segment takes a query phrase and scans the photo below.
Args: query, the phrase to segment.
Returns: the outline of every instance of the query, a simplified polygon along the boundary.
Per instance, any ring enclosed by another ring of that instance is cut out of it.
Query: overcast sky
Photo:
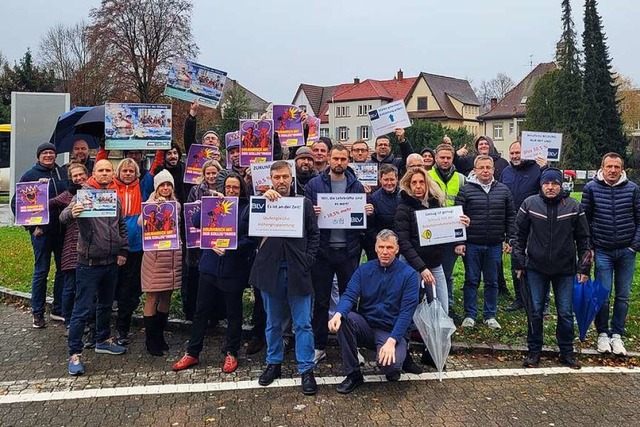
[[[518,82],[530,71],[530,54],[534,64],[552,60],[561,31],[560,0],[485,0],[481,2],[432,0],[264,1],[235,0],[230,1],[194,0],[193,33],[200,50],[198,62],[223,70],[253,92],[269,101],[280,103],[291,101],[299,84],[332,85],[349,82],[354,78],[391,79],[400,67],[406,76],[414,76],[423,71],[471,80],[474,86],[502,71]],[[99,5],[99,0],[2,0],[1,51],[11,62],[20,58],[29,46],[36,55],[39,39],[50,27],[59,22],[69,24],[88,19],[89,9]],[[635,17],[640,16],[640,1],[601,1],[598,8],[603,20],[614,68],[640,85],[640,59]],[[583,1],[573,0],[574,18],[579,36],[582,32]]]

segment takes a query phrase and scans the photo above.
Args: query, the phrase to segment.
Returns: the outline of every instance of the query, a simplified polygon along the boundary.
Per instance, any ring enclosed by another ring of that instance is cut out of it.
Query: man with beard
[[[510,165],[505,168],[500,177],[500,181],[508,187],[513,195],[514,203],[514,207],[517,212],[525,199],[540,192],[540,177],[543,169],[547,167],[547,163],[545,159],[540,157],[535,160],[525,160],[521,159],[521,142],[517,140],[509,146]],[[515,298],[513,302],[506,310],[511,312],[519,310],[523,308],[520,285],[515,272],[512,253],[511,271],[512,275]],[[499,286],[505,282],[504,277],[504,269],[499,269]],[[548,309],[548,298],[544,310]]]
[[[334,275],[337,275],[339,292],[343,293],[352,274],[358,266],[361,253],[360,237],[361,231],[357,229],[323,229],[320,233],[320,248],[316,262],[312,269],[312,278],[315,297],[314,304],[313,323],[315,346],[315,364],[326,357],[325,349],[328,337],[328,315]],[[320,214],[321,209],[317,204],[317,197],[319,193],[336,193],[340,194],[365,193],[365,189],[352,171],[348,169],[349,155],[348,149],[341,144],[336,144],[331,148],[329,160],[329,168],[320,173],[317,177],[310,180],[305,188],[305,196],[313,202],[316,215]],[[369,216],[373,211],[372,204],[367,204],[365,208]]]
[[[317,171],[314,167],[314,157],[311,149],[307,147],[301,147],[296,152],[295,158],[296,174],[296,195],[305,195],[305,187],[310,180],[318,175]]]
[[[397,168],[400,176],[404,175],[405,169],[405,160],[410,154],[414,152],[413,148],[409,140],[405,138],[405,129],[399,128],[395,130],[395,134],[398,141],[401,152],[401,157],[396,157],[391,151],[391,144],[389,136],[383,135],[377,137],[375,144],[375,151],[370,158],[372,162],[380,164],[386,163],[391,164]]]
[[[171,143],[171,148],[164,153],[164,163],[155,169],[153,176],[157,175],[161,170],[166,169],[173,177],[175,185],[174,189],[176,198],[181,205],[186,201],[188,193],[185,188],[184,181],[185,164],[181,161],[182,155],[182,151],[176,143]]]
[[[87,170],[89,174],[91,174],[94,166],[94,160],[90,159],[89,152],[89,147],[87,142],[83,139],[77,139],[73,144],[72,149],[70,153],[71,160],[84,165]],[[65,168],[69,166],[71,162],[65,165]]]

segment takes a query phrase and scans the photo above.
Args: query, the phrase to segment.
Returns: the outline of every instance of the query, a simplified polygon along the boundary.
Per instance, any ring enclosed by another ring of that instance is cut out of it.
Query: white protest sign
[[[378,164],[370,162],[371,163],[350,163],[349,165],[353,170],[357,178],[362,184],[372,186],[378,186]]]
[[[544,158],[548,161],[560,161],[562,142],[562,133],[522,131],[521,154],[521,158],[535,160],[537,156]]]
[[[362,193],[350,194],[318,193],[317,198],[317,206],[320,207],[320,213],[317,218],[318,227],[321,229],[366,229],[366,215],[365,211],[366,199],[366,194]]]
[[[464,213],[461,206],[448,207],[420,210],[415,212],[417,223],[419,236],[420,246],[427,246],[467,240],[466,239],[466,228],[461,224],[460,217]]]
[[[392,132],[397,128],[406,128],[412,126],[403,100],[399,100],[381,106],[368,112],[373,131],[376,136],[386,135]]]
[[[253,190],[256,195],[262,194],[268,190],[271,186],[270,169],[271,165],[275,162],[272,161],[268,162],[255,162],[250,165]],[[295,160],[287,160],[288,165],[289,164],[293,179],[294,184],[295,183],[296,175]]]
[[[299,238],[303,237],[304,221],[304,197],[284,197],[272,202],[263,197],[252,196],[250,199],[249,236],[270,237],[286,237]]]

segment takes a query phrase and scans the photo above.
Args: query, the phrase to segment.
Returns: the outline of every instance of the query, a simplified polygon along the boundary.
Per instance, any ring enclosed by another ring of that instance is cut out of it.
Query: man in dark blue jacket
[[[547,163],[545,159],[540,157],[535,160],[523,160],[521,157],[521,142],[517,140],[509,146],[510,165],[505,168],[500,177],[500,182],[506,185],[510,190],[513,196],[515,210],[518,211],[523,201],[528,197],[539,193],[540,189],[540,177],[543,169],[547,167]],[[511,269],[515,298],[513,302],[506,310],[509,311],[516,311],[523,308],[519,282],[514,270],[512,261]],[[499,285],[499,289],[503,286],[506,290],[503,268],[500,268],[498,281]]]
[[[313,325],[315,348],[315,363],[326,358],[325,349],[328,337],[327,323],[334,275],[337,276],[340,295],[345,291],[348,282],[359,264],[361,253],[360,240],[362,229],[321,229],[320,234],[320,246],[316,263],[312,269],[312,277],[314,292],[314,302]],[[319,193],[365,193],[364,187],[357,179],[354,173],[348,169],[349,155],[348,149],[339,143],[331,148],[328,168],[309,181],[305,189],[305,195],[313,204],[316,215],[320,214],[320,208],[317,203]],[[372,212],[372,205],[367,204],[367,214]]]
[[[400,378],[402,367],[406,354],[407,343],[404,337],[410,324],[418,303],[420,278],[417,272],[407,264],[396,258],[399,248],[397,235],[392,231],[384,229],[378,234],[376,240],[376,251],[378,259],[365,263],[356,270],[339,302],[334,315],[328,325],[329,330],[337,333],[342,352],[343,368],[346,378],[338,387],[337,391],[344,394],[349,393],[362,384],[364,380],[361,372],[356,349],[360,346],[376,350],[378,354],[377,358],[388,381],[396,381]]]
[[[618,153],[608,153],[603,158],[601,168],[591,182],[587,183],[583,190],[582,205],[590,226],[593,245],[595,252],[595,276],[611,291],[615,279],[615,297],[611,324],[609,324],[609,298],[604,304],[594,320],[599,335],[597,348],[600,353],[613,353],[617,355],[626,355],[626,350],[621,338],[624,334],[630,294],[634,273],[636,254],[640,249],[640,193],[636,184],[628,180],[625,172],[623,158]]]
[[[61,258],[64,236],[64,232],[59,220],[60,210],[54,210],[50,212],[50,223],[45,226],[35,226],[25,227],[30,234],[34,255],[34,269],[32,279],[31,291],[32,297],[31,301],[33,320],[33,328],[44,328],[46,324],[44,314],[46,299],[47,279],[53,253],[56,270],[54,284],[54,300],[51,315],[52,320],[62,321],[62,303],[63,277],[61,269]],[[20,178],[19,182],[31,182],[43,180],[48,180],[48,195],[51,200],[66,190],[69,184],[65,168],[60,166],[55,163],[57,151],[56,147],[47,141],[38,146],[36,151],[37,163]],[[10,205],[15,216],[15,194]]]
[[[373,206],[373,214],[368,218],[367,229],[367,240],[372,244],[364,246],[368,261],[378,258],[375,252],[375,242],[376,236],[382,229],[394,229],[394,220],[399,197],[398,176],[398,172],[395,166],[388,164],[384,164],[379,167],[378,178],[381,187],[375,191],[370,197],[370,202]]]
[[[386,135],[378,136],[375,142],[375,151],[371,157],[371,162],[377,163],[381,165],[386,163],[391,164],[397,168],[399,172],[399,176],[403,175],[406,169],[405,161],[408,156],[415,152],[409,140],[405,138],[405,129],[399,128],[394,131],[402,154],[397,158],[391,151],[391,145],[390,138]]]

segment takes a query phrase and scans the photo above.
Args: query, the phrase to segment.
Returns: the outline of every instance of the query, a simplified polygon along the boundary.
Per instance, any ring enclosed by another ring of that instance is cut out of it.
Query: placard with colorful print
[[[237,249],[238,211],[238,197],[211,197],[207,196],[202,198],[201,205],[201,236],[200,247],[203,249],[210,249],[214,246],[221,249]]]
[[[265,162],[273,160],[273,134],[274,124],[273,120],[240,120],[240,166],[245,167],[249,166],[254,162]]]
[[[143,227],[142,225],[143,237],[143,251],[174,250],[180,248],[177,201],[168,201],[166,202],[148,202],[142,203]]]
[[[24,182],[16,184],[15,199],[16,203],[15,212],[15,225],[26,226],[41,225],[45,225],[49,223],[49,216],[48,193],[49,187],[48,182]]]

